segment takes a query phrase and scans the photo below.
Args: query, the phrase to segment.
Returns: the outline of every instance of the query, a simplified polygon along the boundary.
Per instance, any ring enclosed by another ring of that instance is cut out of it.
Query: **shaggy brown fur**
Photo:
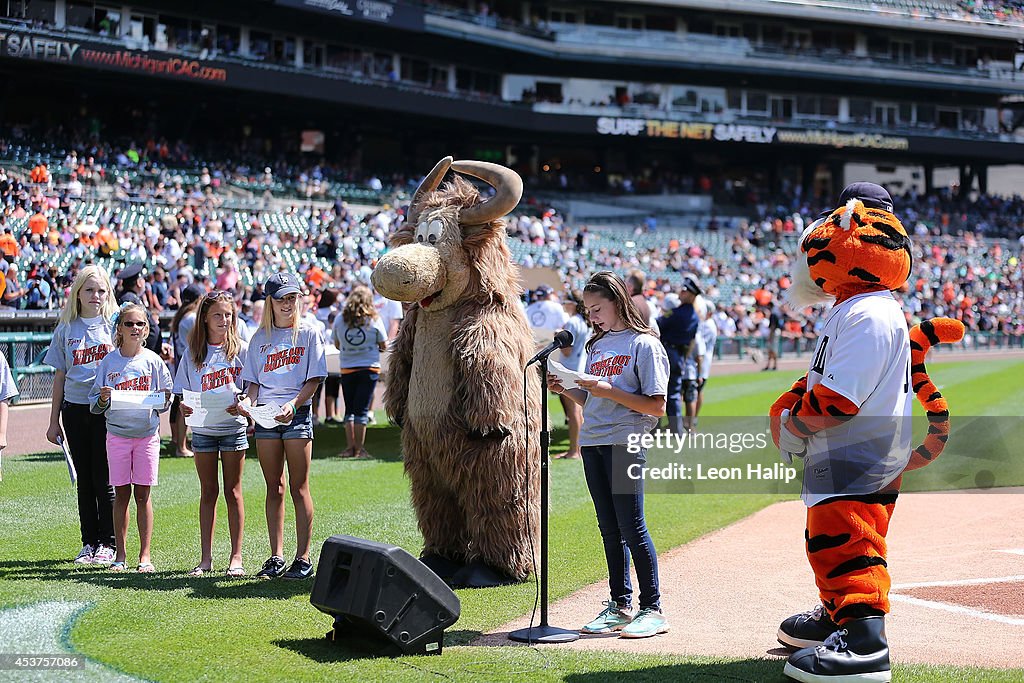
[[[444,291],[427,306],[415,303],[402,322],[385,377],[385,407],[392,420],[401,425],[404,460],[425,552],[464,564],[479,560],[518,581],[525,580],[534,567],[529,534],[539,543],[539,435],[540,389],[536,373],[530,371],[527,391],[530,437],[526,440],[522,371],[533,351],[532,333],[516,299],[521,293],[518,276],[505,242],[505,221],[499,219],[480,226],[459,225],[459,209],[480,204],[481,198],[474,185],[457,176],[448,184],[424,197],[410,214],[421,217],[419,224],[406,223],[391,238],[392,249],[378,264],[381,280],[392,277],[383,262],[404,248],[428,255],[430,247],[416,240],[418,225],[440,220],[445,229],[436,245],[445,275]],[[387,295],[389,282],[379,282],[375,271],[374,284]],[[404,282],[402,291],[414,291]]]

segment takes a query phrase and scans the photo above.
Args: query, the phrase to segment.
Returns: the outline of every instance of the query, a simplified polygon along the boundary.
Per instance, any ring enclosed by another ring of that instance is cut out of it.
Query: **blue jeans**
[[[367,424],[369,420],[369,412],[372,404],[375,387],[379,377],[379,372],[365,368],[341,375],[341,386],[345,407],[345,421],[361,424]]]
[[[639,608],[660,608],[660,593],[656,551],[644,519],[643,479],[634,480],[632,493],[613,493],[613,480],[620,483],[627,479],[623,472],[630,464],[645,461],[645,453],[628,455],[624,446],[583,446],[581,450],[586,480],[594,505],[608,565],[611,599],[623,606],[632,603],[632,589],[629,570],[630,557],[635,564],[639,586]],[[623,471],[614,472],[613,467]]]
[[[665,346],[670,368],[666,400],[666,415],[668,419],[668,427],[678,432],[682,430],[682,423],[681,416],[685,414],[682,409],[683,395],[683,381],[685,365],[685,356],[676,346],[667,344]]]

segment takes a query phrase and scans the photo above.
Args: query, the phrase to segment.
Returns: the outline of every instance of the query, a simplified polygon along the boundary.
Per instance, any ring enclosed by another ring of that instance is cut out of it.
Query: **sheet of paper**
[[[559,378],[564,388],[577,388],[576,380],[600,380],[597,376],[571,370],[567,368],[558,362],[549,358],[548,363],[548,371]]]
[[[193,427],[206,427],[226,424],[234,422],[236,417],[227,413],[226,409],[235,403],[235,395],[229,391],[222,391],[216,392],[212,391],[202,392],[183,390],[182,402],[192,408],[192,414],[184,419],[187,425]]]
[[[111,392],[110,410],[162,410],[166,404],[166,395],[164,391],[119,390],[114,388]]]
[[[249,413],[254,420],[261,426],[267,429],[282,426],[282,423],[275,420],[274,418],[281,413],[282,407],[275,403],[268,403],[263,405],[253,406],[249,408]]]
[[[62,437],[58,435],[58,441],[64,455],[68,469],[70,479],[72,484],[75,484],[77,480],[77,472],[68,446],[66,440]]]

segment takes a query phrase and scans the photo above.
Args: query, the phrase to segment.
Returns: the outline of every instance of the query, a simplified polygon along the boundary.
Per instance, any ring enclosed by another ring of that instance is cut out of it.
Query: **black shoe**
[[[255,576],[259,578],[273,578],[280,577],[285,571],[286,562],[281,556],[271,556],[264,564],[262,568]]]
[[[313,574],[313,565],[308,561],[297,557],[286,572],[282,575],[284,579],[299,580],[310,578]]]
[[[888,648],[884,627],[884,617],[869,617],[847,621],[843,627],[827,638],[824,645],[800,650],[790,656],[784,670],[785,675],[796,680],[808,683],[851,683],[865,681],[884,683],[891,681],[891,671]]]
[[[782,622],[777,634],[778,643],[792,649],[798,649],[823,645],[825,640],[833,633],[839,630],[839,626],[833,621],[822,605],[818,604],[815,608],[807,612],[791,616]]]

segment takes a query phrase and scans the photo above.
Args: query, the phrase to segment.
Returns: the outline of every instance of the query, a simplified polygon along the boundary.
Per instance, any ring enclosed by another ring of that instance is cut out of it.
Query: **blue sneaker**
[[[669,628],[668,621],[661,611],[655,608],[643,608],[621,632],[620,637],[625,638],[644,638],[668,632]]]
[[[584,634],[602,634],[620,631],[630,624],[634,619],[632,611],[629,607],[621,606],[613,601],[604,601],[605,609],[592,621],[579,630]]]

